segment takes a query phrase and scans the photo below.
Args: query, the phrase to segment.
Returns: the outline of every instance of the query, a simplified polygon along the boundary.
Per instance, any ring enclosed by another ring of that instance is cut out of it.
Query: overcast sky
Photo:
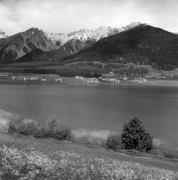
[[[117,27],[124,26],[132,22],[136,22],[138,21],[160,27],[173,32],[178,32],[178,0],[0,0],[0,29],[10,34],[25,30],[31,27],[37,27],[46,31],[51,32],[69,32],[83,28],[92,28],[100,26],[112,26]]]

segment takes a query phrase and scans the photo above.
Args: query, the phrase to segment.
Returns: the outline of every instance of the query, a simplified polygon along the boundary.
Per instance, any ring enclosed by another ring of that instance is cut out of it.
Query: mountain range
[[[28,54],[32,51],[37,52],[45,52],[54,51],[51,53],[49,53],[49,56],[54,55],[53,59],[64,57],[75,53],[94,44],[95,42],[103,38],[120,32],[137,25],[139,23],[133,23],[128,26],[122,28],[104,27],[102,26],[98,28],[92,29],[83,29],[66,34],[62,33],[48,33],[38,29],[39,28],[32,28],[27,30],[8,37],[3,31],[0,31],[0,61],[6,63],[15,61],[24,56]]]
[[[178,35],[164,30],[159,28],[153,27],[149,25],[142,24],[130,29],[100,40],[90,47],[79,52],[69,57],[64,59],[72,61],[81,60],[90,61],[94,59],[98,61],[104,61],[105,63],[110,62],[125,63],[132,63],[146,65],[150,65],[159,69],[168,70],[173,69],[178,67]]]
[[[150,25],[139,23],[133,23],[125,27],[120,28],[106,27],[101,27],[90,30],[91,29],[83,29],[66,34],[62,33],[48,33],[36,28],[32,28],[28,30],[8,37],[3,31],[0,31],[0,63],[25,62],[29,62],[33,61],[42,62],[61,62],[66,63],[86,61],[95,61],[107,63],[119,63],[123,64],[130,63],[146,65],[150,65],[156,68],[168,70],[173,69],[178,67],[178,35]]]

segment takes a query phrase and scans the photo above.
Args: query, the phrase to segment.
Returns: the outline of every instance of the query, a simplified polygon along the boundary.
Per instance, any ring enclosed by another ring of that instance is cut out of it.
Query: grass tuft
[[[113,135],[111,134],[115,134],[117,133],[106,130],[101,130],[93,129],[95,130],[79,129],[74,129],[76,130],[72,130],[71,134],[72,138],[73,141],[78,142],[85,144],[98,145],[104,146],[106,144],[108,136]]]

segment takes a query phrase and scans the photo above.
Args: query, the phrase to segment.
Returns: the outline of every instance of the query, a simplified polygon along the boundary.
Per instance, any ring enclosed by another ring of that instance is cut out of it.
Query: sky
[[[140,22],[145,23],[162,28],[174,32],[178,32],[178,0],[0,0],[0,30],[6,31],[5,32],[10,35],[22,31],[26,30],[32,27],[37,27],[44,30],[48,32],[58,32],[66,33],[84,28],[88,28],[90,29],[101,26],[106,26],[121,27],[129,24],[133,22]]]

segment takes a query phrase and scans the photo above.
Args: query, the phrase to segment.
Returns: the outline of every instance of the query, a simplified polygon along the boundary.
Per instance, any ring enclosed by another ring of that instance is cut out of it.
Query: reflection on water
[[[145,125],[151,132],[154,136],[162,141],[178,147],[178,119],[177,121],[178,113],[178,87],[155,87],[148,86],[146,87],[130,86],[108,87],[110,86],[87,87],[82,86],[48,85],[14,85],[0,84],[0,108],[17,114],[22,116],[36,119],[41,122],[45,121],[50,115],[55,115],[63,122],[67,125],[73,128],[102,129],[114,130],[120,132],[124,123],[133,117],[136,116],[143,121]]]

